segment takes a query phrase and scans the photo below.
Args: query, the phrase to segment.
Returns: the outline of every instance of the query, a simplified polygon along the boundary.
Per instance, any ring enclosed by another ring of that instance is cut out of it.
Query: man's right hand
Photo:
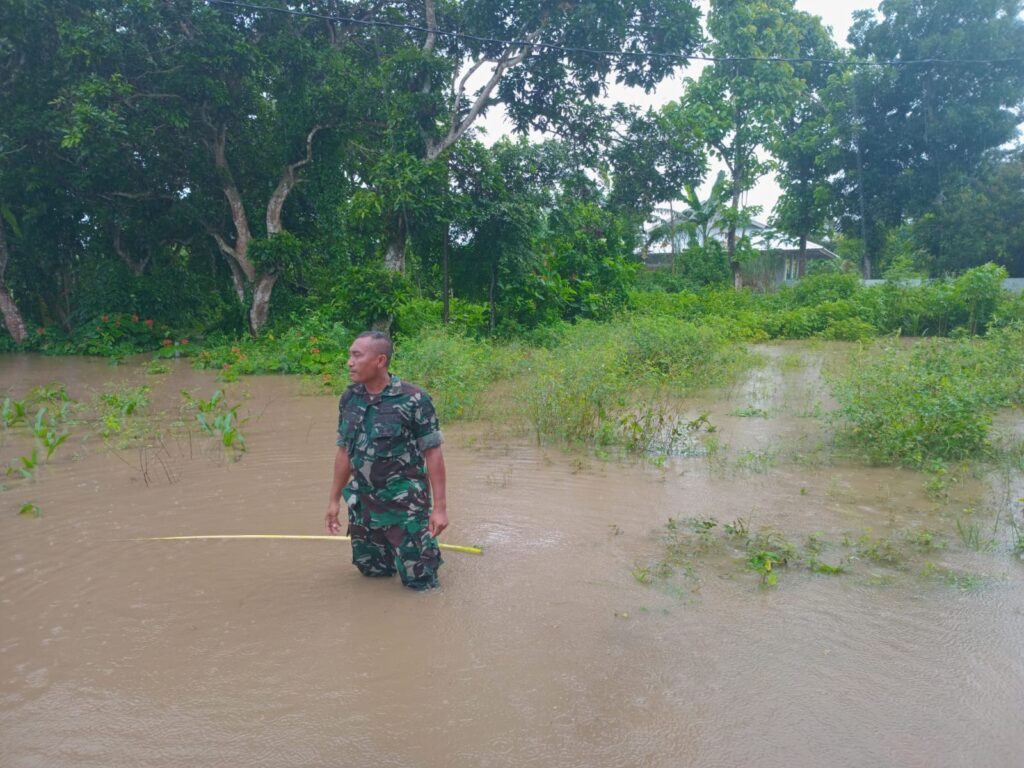
[[[339,535],[341,528],[339,518],[340,505],[338,501],[329,503],[325,519],[326,528],[329,535]]]

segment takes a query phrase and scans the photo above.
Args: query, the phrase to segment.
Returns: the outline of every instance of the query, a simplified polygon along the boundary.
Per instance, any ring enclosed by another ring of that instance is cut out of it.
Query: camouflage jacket
[[[378,395],[370,395],[363,384],[353,384],[342,394],[339,405],[338,447],[346,447],[353,470],[352,479],[343,491],[353,522],[373,528],[420,523],[430,515],[431,500],[423,451],[441,445],[443,439],[433,404],[424,391],[392,375],[388,386]]]

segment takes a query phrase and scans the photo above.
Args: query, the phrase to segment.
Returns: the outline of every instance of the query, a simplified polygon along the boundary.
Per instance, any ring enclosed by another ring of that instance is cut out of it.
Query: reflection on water
[[[921,475],[893,470],[794,462],[789,445],[810,454],[822,435],[810,409],[819,359],[795,371],[771,370],[720,398],[694,403],[690,419],[706,411],[733,460],[717,467],[707,458],[671,458],[661,467],[584,458],[514,440],[494,445],[481,425],[448,428],[450,542],[485,545],[486,556],[448,555],[439,592],[422,595],[361,577],[348,563],[347,543],[254,541],[143,543],[124,541],[133,537],[210,533],[320,533],[332,462],[336,399],[300,396],[295,380],[266,377],[228,385],[229,400],[243,401],[249,452],[234,464],[205,436],[184,433],[117,451],[75,432],[33,483],[14,483],[0,497],[0,734],[4,766],[317,766],[573,766],[786,765],[1017,766],[1024,751],[1024,567],[1001,552],[947,553],[994,577],[989,588],[965,593],[906,578],[878,587],[861,580],[794,574],[769,591],[743,570],[706,569],[696,590],[639,585],[630,570],[658,555],[667,518],[746,518],[793,533],[896,530],[953,524],[924,492]],[[0,389],[16,392],[57,378],[81,401],[107,386],[148,380],[140,367],[27,356],[0,358]],[[175,420],[181,388],[208,397],[219,384],[183,365],[153,383],[151,410]],[[986,492],[978,480],[958,488],[961,503]],[[40,505],[42,518],[19,517],[15,510],[28,500]],[[20,445],[6,434],[0,460],[9,464]],[[775,455],[763,465],[738,466],[737,456]]]

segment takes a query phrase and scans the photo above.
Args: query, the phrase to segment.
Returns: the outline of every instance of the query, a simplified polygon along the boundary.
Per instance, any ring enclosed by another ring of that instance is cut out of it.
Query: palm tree
[[[648,231],[647,244],[668,240],[671,245],[673,260],[672,267],[675,272],[677,249],[677,238],[680,233],[685,233],[689,243],[703,248],[710,238],[728,205],[730,197],[728,180],[725,172],[720,170],[707,197],[701,200],[694,186],[684,185],[684,200],[687,207],[677,215],[670,202],[669,207],[657,209],[657,223]]]

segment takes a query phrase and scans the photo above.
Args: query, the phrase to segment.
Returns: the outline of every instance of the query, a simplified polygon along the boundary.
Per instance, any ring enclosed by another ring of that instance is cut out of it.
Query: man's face
[[[366,337],[356,339],[350,347],[347,365],[350,379],[355,383],[364,383],[375,380],[387,366],[386,357],[380,350],[380,346],[374,339]]]

